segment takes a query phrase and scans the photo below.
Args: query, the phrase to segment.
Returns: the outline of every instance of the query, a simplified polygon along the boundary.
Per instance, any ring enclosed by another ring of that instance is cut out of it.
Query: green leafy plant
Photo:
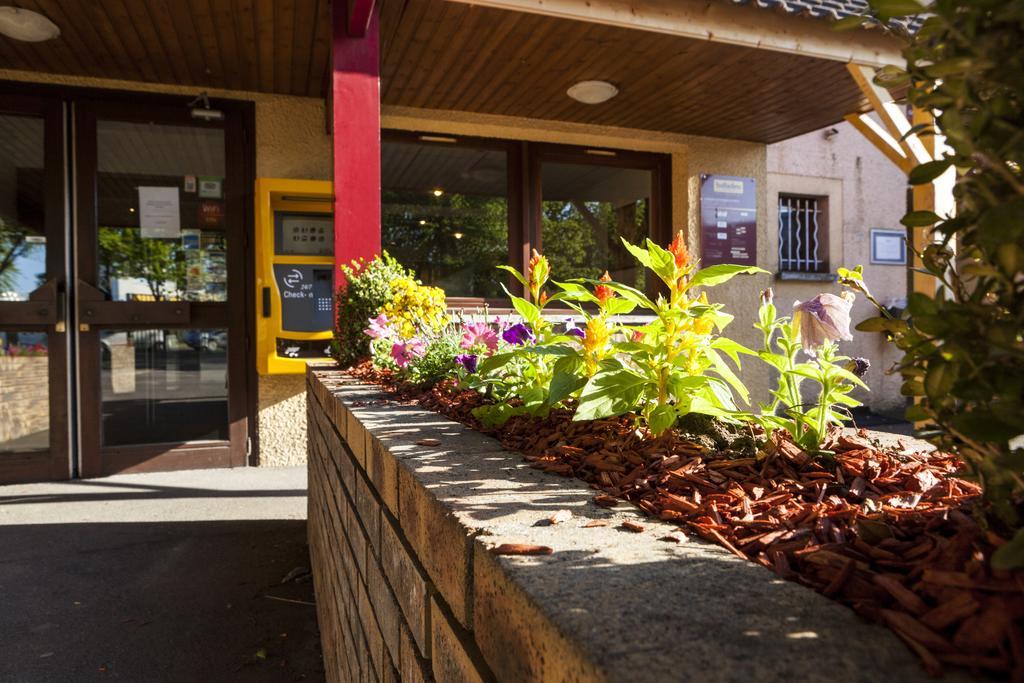
[[[926,425],[921,433],[939,447],[960,454],[983,485],[990,507],[992,528],[1002,534],[1012,533],[1024,520],[1024,340],[1024,135],[1024,29],[1022,0],[966,2],[941,0],[920,6],[886,0],[870,0],[875,18],[883,20],[909,13],[928,15],[905,51],[906,69],[890,68],[879,74],[879,84],[908,86],[907,99],[917,109],[934,112],[936,125],[950,149],[937,160],[919,165],[910,174],[911,185],[927,184],[955,167],[956,216],[940,216],[928,211],[909,212],[902,221],[912,230],[927,230],[936,240],[917,255],[938,285],[934,295],[913,292],[903,315],[894,318],[879,307],[881,315],[861,324],[858,329],[885,333],[905,354],[897,369],[903,379],[903,393],[916,399],[906,417]],[[1024,566],[1024,530],[993,559],[996,564]],[[870,296],[859,271],[843,272],[843,283]],[[912,131],[924,136],[937,133],[929,126],[918,126]]]
[[[497,321],[501,344],[494,354],[480,361],[474,373],[467,374],[465,381],[467,386],[484,392],[494,399],[494,403],[474,409],[474,415],[486,425],[500,425],[513,416],[523,414],[544,415],[559,401],[552,401],[550,394],[553,379],[557,370],[564,368],[562,358],[576,355],[571,346],[573,338],[544,317],[544,309],[548,304],[566,298],[563,291],[549,296],[546,290],[550,280],[550,266],[546,258],[534,249],[525,274],[509,266],[498,266],[508,272],[523,286],[527,297],[522,297],[505,290],[515,311],[522,317],[521,322]]]
[[[400,264],[385,251],[368,262],[364,258],[341,267],[344,280],[336,295],[337,313],[335,337],[332,343],[332,356],[343,366],[353,365],[369,357],[371,338],[364,333],[368,320],[376,316],[389,300],[392,291],[391,282],[410,277],[414,275]]]
[[[456,358],[460,353],[458,332],[454,326],[447,326],[439,331],[426,342],[423,355],[412,359],[406,367],[402,369],[403,377],[412,384],[422,387],[429,387],[454,374],[456,367]]]
[[[848,335],[849,304],[837,297],[826,295],[838,301],[824,300],[835,308],[847,310],[834,314],[840,316],[845,313],[845,319],[827,331],[819,320],[807,319],[808,333],[801,334],[800,316],[824,315],[829,322],[834,322],[824,306],[810,305],[826,296],[819,295],[793,317],[778,317],[771,289],[763,291],[758,323],[754,326],[763,334],[763,346],[758,356],[778,372],[778,385],[772,392],[772,402],[761,406],[761,413],[750,417],[770,433],[776,429],[784,429],[801,448],[810,453],[819,451],[831,425],[843,425],[848,417],[848,409],[862,405],[849,394],[857,386],[868,389],[857,374],[867,370],[867,361],[856,361],[838,354],[837,339]],[[801,390],[805,380],[817,384],[816,398],[810,402],[803,401]],[[814,335],[815,326],[820,327],[820,335]],[[808,360],[799,360],[801,353],[808,356]]]
[[[740,354],[753,354],[747,348],[720,334],[733,318],[718,304],[711,304],[702,290],[726,282],[738,274],[766,272],[756,266],[716,265],[700,270],[691,261],[680,233],[667,250],[648,239],[643,247],[623,241],[625,247],[640,263],[664,283],[668,291],[653,300],[635,287],[612,281],[589,281],[590,285],[606,287],[632,307],[644,309],[656,317],[646,325],[619,325],[615,327],[616,340],[595,364],[580,392],[574,420],[591,420],[634,412],[653,434],[659,435],[675,424],[677,417],[690,413],[701,413],[731,420],[737,409],[733,392],[748,401],[748,391],[725,359],[730,358],[738,369]],[[586,296],[578,289],[573,291],[576,297],[585,300]]]

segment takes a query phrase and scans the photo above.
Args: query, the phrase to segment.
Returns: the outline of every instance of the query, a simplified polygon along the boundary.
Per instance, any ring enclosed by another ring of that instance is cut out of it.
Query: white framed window
[[[778,223],[779,267],[781,273],[829,273],[828,214],[828,196],[811,196],[779,193],[778,198]]]

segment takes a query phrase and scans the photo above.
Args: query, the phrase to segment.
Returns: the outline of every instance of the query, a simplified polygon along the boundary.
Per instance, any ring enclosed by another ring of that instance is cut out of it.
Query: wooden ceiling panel
[[[35,45],[0,37],[0,68],[6,68],[159,83],[167,83],[234,90],[257,91],[316,97],[324,95],[325,75],[329,67],[331,33],[329,0],[87,0],[19,0],[18,6],[45,14],[62,29],[59,39]]]
[[[434,0],[385,0],[383,23],[387,44],[382,68],[382,97],[384,104],[556,120],[768,142],[773,142],[835,123],[851,112],[866,110],[866,103],[841,63],[794,55],[574,21]],[[602,105],[583,105],[566,96],[566,90],[576,82],[590,79],[611,81],[621,90],[617,97]]]
[[[390,105],[495,114],[771,142],[829,125],[856,111],[866,111],[866,103],[842,63],[789,54],[437,0],[381,0],[382,102]],[[63,30],[59,39],[41,44],[21,43],[0,36],[0,67],[215,88],[322,97],[327,86],[331,48],[329,0],[22,0],[18,4],[50,16]],[[615,83],[621,94],[605,104],[590,106],[572,101],[565,92],[573,83],[591,78]]]

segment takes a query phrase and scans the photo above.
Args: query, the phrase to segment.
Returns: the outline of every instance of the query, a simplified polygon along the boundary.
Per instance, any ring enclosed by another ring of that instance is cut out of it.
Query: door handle
[[[57,312],[56,310],[57,319],[55,323],[55,332],[59,334],[64,334],[66,331],[66,310],[67,296],[64,287],[59,287],[57,295]]]
[[[109,301],[105,293],[93,286],[78,280],[79,321],[86,325],[147,325],[188,324],[191,319],[191,310],[190,303],[186,301],[141,302],[137,301]]]

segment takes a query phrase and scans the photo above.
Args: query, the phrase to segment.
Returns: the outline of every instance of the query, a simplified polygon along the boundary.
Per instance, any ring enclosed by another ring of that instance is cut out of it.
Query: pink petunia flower
[[[797,300],[794,304],[794,320],[799,327],[802,349],[812,354],[821,346],[827,342],[841,340],[851,340],[852,336],[849,329],[851,320],[850,315],[852,301],[829,293],[822,293],[812,299],[802,303]]]
[[[494,352],[497,348],[498,344],[498,334],[486,323],[478,322],[476,323],[468,323],[463,325],[463,334],[460,346],[463,349],[472,349],[481,345],[487,348],[490,352]]]
[[[392,335],[392,331],[388,324],[389,322],[387,316],[383,313],[374,318],[370,319],[368,327],[364,331],[365,334],[373,339],[379,339],[388,337]]]
[[[391,351],[391,356],[399,368],[404,368],[409,365],[412,361],[423,356],[427,350],[425,344],[421,339],[414,338],[404,342],[397,342],[393,344]]]

